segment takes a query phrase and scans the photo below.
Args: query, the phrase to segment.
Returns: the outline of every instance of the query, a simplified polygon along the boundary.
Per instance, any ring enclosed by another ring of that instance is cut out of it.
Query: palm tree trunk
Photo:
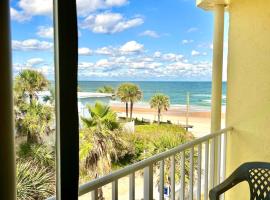
[[[161,111],[162,110],[158,109],[158,124],[160,124],[160,119]]]
[[[29,100],[30,104],[32,104],[33,98],[33,94],[29,94]]]
[[[131,101],[130,104],[130,122],[132,120],[132,116],[133,108],[133,101]]]
[[[128,120],[128,102],[126,102],[126,120]]]

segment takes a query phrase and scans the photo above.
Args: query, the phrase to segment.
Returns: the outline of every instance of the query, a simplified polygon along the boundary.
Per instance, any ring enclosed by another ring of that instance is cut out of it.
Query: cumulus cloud
[[[11,19],[15,21],[22,22],[30,19],[31,17],[27,15],[22,11],[19,11],[11,7],[10,10]]]
[[[186,40],[182,40],[182,44],[189,44],[194,42],[194,40],[188,40],[184,39]]]
[[[192,50],[191,55],[194,56],[206,56],[207,54],[207,52],[201,52],[194,50]]]
[[[140,25],[144,23],[144,21],[141,17],[137,17],[130,19],[125,19],[120,13],[116,13],[107,12],[103,13],[95,14],[89,16],[85,18],[81,25],[81,28],[86,29],[88,29],[95,33],[110,34],[121,32],[127,29],[135,27]]]
[[[120,47],[120,51],[125,54],[126,53],[135,53],[142,52],[144,48],[144,45],[141,44],[135,41],[130,41],[126,43]]]
[[[16,8],[11,8],[11,15],[13,20],[19,21],[23,21],[31,19],[31,17],[36,16],[52,16],[53,6],[53,0],[19,0],[17,6],[18,6],[18,10],[14,9]],[[128,1],[126,0],[77,0],[77,5],[78,15],[81,16],[85,16],[89,14],[98,10],[107,9],[109,9],[113,7],[117,7],[122,6],[128,3]]]
[[[44,59],[40,58],[30,58],[32,59],[28,59],[26,63],[27,63],[28,66],[33,66],[38,65],[44,63]]]
[[[92,50],[88,48],[84,47],[78,49],[78,54],[84,56],[88,56],[92,54]]]
[[[119,7],[124,5],[128,3],[128,1],[126,0],[77,0],[77,6],[78,14],[81,16],[85,16],[97,10],[106,9],[114,7]]]
[[[80,62],[78,65],[79,68],[84,68],[82,69],[93,67],[94,65],[94,63],[90,62]]]
[[[12,43],[12,47],[14,50],[23,51],[27,51],[40,50],[42,51],[47,50],[51,50],[53,47],[53,43],[45,41],[41,41],[36,39],[26,39],[28,40],[23,40],[21,41],[17,40],[13,40]]]
[[[192,56],[196,56],[200,55],[200,52],[196,51],[197,50],[192,50],[191,54]]]
[[[54,32],[53,27],[39,26],[38,29],[37,35],[42,38],[47,38],[52,39],[53,37]]]
[[[152,30],[147,30],[139,34],[141,36],[146,36],[154,38],[159,38],[160,36],[158,33]]]
[[[196,27],[192,27],[188,29],[187,32],[189,33],[193,32],[197,32],[199,29]]]

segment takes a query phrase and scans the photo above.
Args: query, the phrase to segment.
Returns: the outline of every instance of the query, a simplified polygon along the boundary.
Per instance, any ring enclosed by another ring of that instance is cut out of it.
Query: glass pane
[[[53,33],[52,0],[19,0],[15,1],[11,1],[12,48],[13,60],[14,88],[14,102],[16,149],[17,183],[17,199],[45,199],[51,196],[55,195],[55,176],[56,172],[55,161],[55,136],[54,81],[54,72]]]

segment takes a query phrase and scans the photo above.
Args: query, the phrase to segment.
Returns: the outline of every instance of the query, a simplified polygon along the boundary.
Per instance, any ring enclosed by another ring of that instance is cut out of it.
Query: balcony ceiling
[[[230,0],[196,0],[196,2],[197,6],[205,10],[213,10],[215,4],[223,4],[228,5],[229,1]]]

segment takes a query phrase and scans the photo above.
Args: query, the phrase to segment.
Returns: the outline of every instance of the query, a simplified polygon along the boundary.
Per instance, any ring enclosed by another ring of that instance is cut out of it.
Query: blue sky
[[[211,80],[212,41],[213,29],[213,13],[201,10],[195,6],[195,0],[90,0],[77,0],[79,37],[79,80],[155,80],[178,81]],[[14,74],[25,68],[34,68],[43,72],[49,79],[53,78],[53,70],[54,66],[53,57],[52,0],[12,0],[11,5],[13,58]],[[226,28],[228,22],[226,16]]]

